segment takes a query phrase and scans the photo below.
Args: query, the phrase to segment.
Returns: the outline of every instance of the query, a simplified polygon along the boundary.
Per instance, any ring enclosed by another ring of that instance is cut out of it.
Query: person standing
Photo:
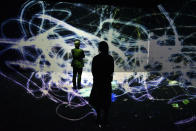
[[[111,83],[113,79],[114,65],[114,61],[112,56],[110,55],[109,54],[109,49],[108,45],[105,41],[101,41],[98,46],[99,54],[94,57],[92,61],[92,67],[91,69],[93,77],[93,86],[90,95],[89,104],[96,110],[97,114],[97,119],[96,121],[99,127],[101,127],[105,126],[108,122],[109,109],[111,104],[111,98],[112,88]]]
[[[81,48],[80,50],[80,39],[79,41],[78,39],[74,41],[75,48],[71,50],[72,55],[73,59],[71,63],[71,65],[73,68],[73,89],[81,89],[81,79],[82,71],[84,66],[84,62],[83,59],[85,56],[84,52]],[[77,78],[77,86],[76,83],[76,76]]]

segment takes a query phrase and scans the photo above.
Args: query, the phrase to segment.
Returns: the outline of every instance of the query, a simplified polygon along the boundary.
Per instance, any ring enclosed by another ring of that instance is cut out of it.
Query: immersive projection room
[[[0,99],[1,101],[0,130],[5,131],[19,130],[34,131],[48,130],[55,131],[131,131],[196,131],[196,7],[196,0],[154,0],[150,1],[134,0],[47,0],[6,0],[0,4]]]

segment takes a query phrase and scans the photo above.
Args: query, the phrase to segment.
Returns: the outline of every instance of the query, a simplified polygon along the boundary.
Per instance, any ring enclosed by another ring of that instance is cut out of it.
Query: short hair
[[[109,50],[109,46],[108,46],[107,42],[103,41],[101,41],[98,46],[98,48],[101,53],[108,54]]]
[[[74,44],[80,44],[80,40],[79,39],[75,39],[74,42]]]

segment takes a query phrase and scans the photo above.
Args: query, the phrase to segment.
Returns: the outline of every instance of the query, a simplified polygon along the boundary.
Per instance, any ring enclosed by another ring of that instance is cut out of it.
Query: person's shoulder
[[[110,55],[107,56],[111,59],[112,59],[114,58]]]
[[[114,62],[114,58],[110,55],[108,55],[108,61],[112,62],[113,60]]]
[[[84,50],[80,48],[80,51],[83,52],[84,52]]]
[[[95,55],[93,58],[95,59],[99,57],[99,55]]]
[[[71,52],[74,52],[74,49],[71,49]]]
[[[108,56],[108,57],[113,58],[109,53]]]
[[[93,57],[93,60],[99,59],[100,56],[98,55],[100,54],[96,55]]]

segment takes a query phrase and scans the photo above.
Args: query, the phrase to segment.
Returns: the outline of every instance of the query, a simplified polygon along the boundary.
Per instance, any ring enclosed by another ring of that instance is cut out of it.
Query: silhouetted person
[[[100,126],[98,127],[103,126],[108,123],[108,116],[109,110],[111,103],[111,96],[112,90],[111,83],[113,79],[114,65],[114,61],[112,56],[108,54],[109,50],[108,45],[105,41],[101,41],[103,42],[100,42],[98,47],[99,49],[99,54],[94,57],[92,63],[92,68],[93,82],[93,86],[91,91],[89,103],[93,106],[97,113],[97,124]]]
[[[80,40],[75,40],[74,42],[75,48],[71,50],[72,55],[73,59],[71,65],[73,68],[73,89],[81,89],[81,79],[82,71],[84,66],[84,62],[83,59],[85,56],[84,51],[78,47],[80,47]],[[77,87],[76,84],[76,75],[77,77]]]

